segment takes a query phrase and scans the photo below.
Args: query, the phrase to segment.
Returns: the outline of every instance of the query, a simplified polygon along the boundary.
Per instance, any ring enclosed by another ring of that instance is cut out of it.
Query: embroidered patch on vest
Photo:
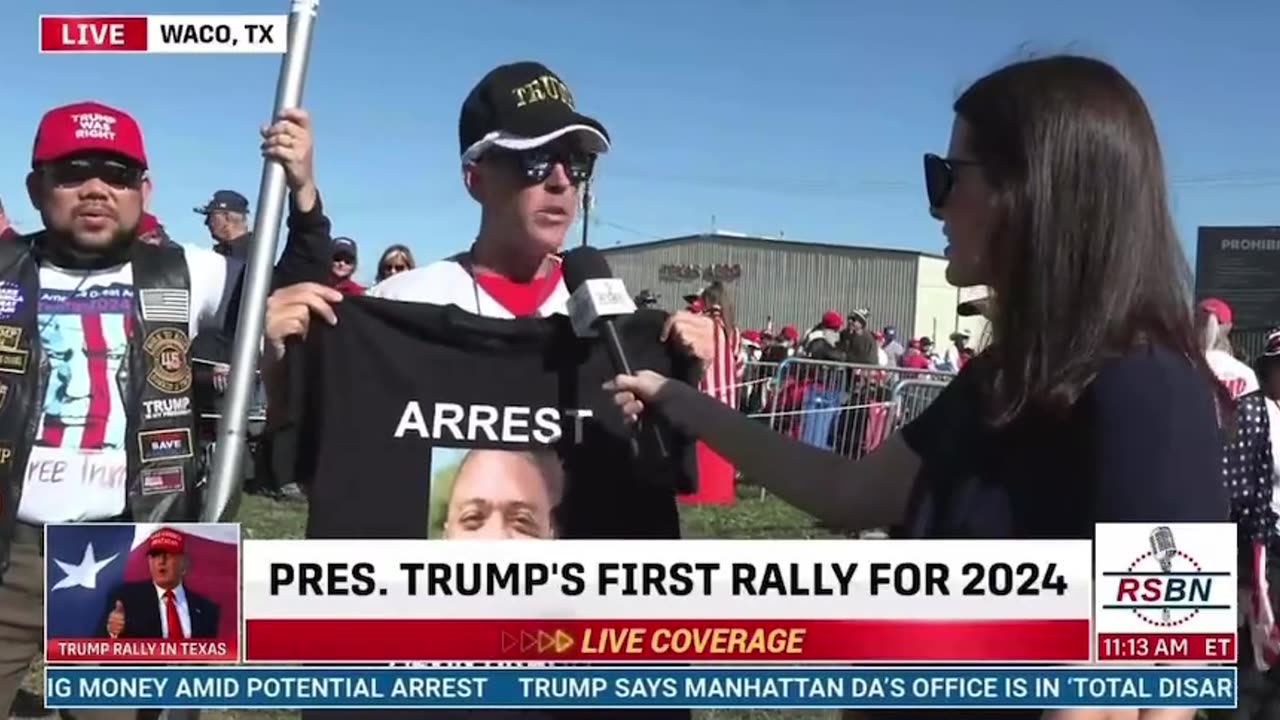
[[[145,463],[158,461],[189,458],[193,456],[191,430],[186,428],[139,432],[137,436],[139,445],[141,463]]]
[[[188,290],[182,289],[142,289],[139,294],[139,303],[143,319],[148,322],[165,322],[186,324],[189,320],[190,314],[190,294]]]
[[[180,330],[169,328],[162,328],[152,332],[146,339],[142,347],[151,359],[147,380],[151,386],[164,393],[175,394],[185,393],[190,389],[192,382],[192,373],[187,357],[190,342],[186,333]]]
[[[167,494],[179,492],[184,489],[184,468],[180,466],[165,466],[167,467],[145,468],[140,472],[140,491],[143,496]]]
[[[10,319],[16,315],[24,303],[25,298],[22,289],[18,283],[7,281],[0,281],[0,320]]]
[[[19,374],[25,374],[29,355],[29,351],[21,348],[22,327],[10,325],[0,325],[0,372]]]

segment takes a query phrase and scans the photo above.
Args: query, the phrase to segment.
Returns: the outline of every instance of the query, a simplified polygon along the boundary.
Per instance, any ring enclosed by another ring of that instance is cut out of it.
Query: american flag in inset
[[[143,319],[149,322],[163,322],[188,323],[190,316],[190,295],[188,290],[182,289],[145,289],[140,291],[139,302]]]

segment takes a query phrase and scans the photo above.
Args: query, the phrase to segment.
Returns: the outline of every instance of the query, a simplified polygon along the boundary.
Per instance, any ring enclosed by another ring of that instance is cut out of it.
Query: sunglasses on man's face
[[[957,168],[980,165],[977,161],[945,158],[934,154],[925,154],[923,159],[926,191],[931,208],[936,210],[944,207],[955,184]]]
[[[95,159],[75,159],[52,163],[44,167],[44,174],[54,186],[61,187],[75,187],[95,178],[116,189],[129,190],[136,190],[141,187],[145,174],[145,169],[115,160]]]
[[[596,156],[592,153],[564,148],[536,148],[522,151],[502,150],[493,151],[490,155],[494,158],[514,165],[530,184],[541,183],[548,178],[557,164],[563,166],[572,184],[577,185],[589,180],[593,172]]]
[[[350,265],[355,265],[355,258],[349,255],[336,255],[332,258],[334,263],[338,263]]]

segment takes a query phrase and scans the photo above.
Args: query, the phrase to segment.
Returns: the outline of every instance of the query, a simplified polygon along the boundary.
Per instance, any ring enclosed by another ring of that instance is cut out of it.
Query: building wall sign
[[[659,277],[660,281],[672,282],[697,280],[731,282],[740,278],[742,270],[739,264],[708,264],[704,265],[694,264],[667,264],[659,267]]]

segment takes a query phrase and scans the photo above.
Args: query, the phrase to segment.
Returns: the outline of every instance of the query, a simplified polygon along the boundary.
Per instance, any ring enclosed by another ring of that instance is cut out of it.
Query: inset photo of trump
[[[211,523],[145,524],[80,524],[48,525],[46,531],[46,654],[49,663],[133,663],[146,662],[233,663],[239,661],[239,524]]]
[[[539,448],[523,449],[476,449],[436,448],[432,452],[430,505],[428,509],[428,537],[432,539],[487,540],[554,539],[557,535],[555,513],[563,494],[565,479],[561,462],[553,450]]]

